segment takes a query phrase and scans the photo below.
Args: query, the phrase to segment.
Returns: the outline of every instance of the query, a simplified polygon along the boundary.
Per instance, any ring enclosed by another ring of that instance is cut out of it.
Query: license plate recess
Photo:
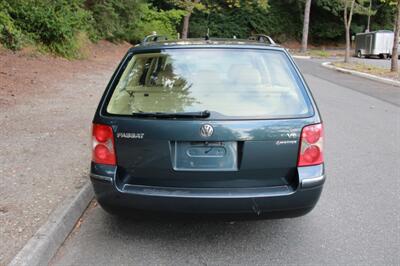
[[[174,170],[179,171],[238,171],[238,146],[236,141],[219,142],[197,142],[175,141],[171,143],[172,162]]]

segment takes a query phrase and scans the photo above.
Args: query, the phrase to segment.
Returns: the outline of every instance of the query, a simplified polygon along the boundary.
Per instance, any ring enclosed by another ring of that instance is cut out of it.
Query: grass
[[[0,44],[0,54],[5,52],[8,50],[2,45],[4,44]]]
[[[399,73],[390,72],[390,69],[383,68],[366,64],[358,63],[351,63],[337,62],[333,62],[332,64],[337,67],[348,69],[361,72],[378,76],[388,78],[399,80],[400,80],[400,78]]]
[[[314,58],[327,58],[332,57],[343,56],[344,54],[344,50],[338,49],[326,50],[328,49],[309,49],[306,53],[302,53],[297,50],[293,50],[292,48],[291,53],[295,55],[310,56]]]
[[[315,57],[326,58],[331,56],[331,54],[326,50],[309,50],[308,53],[310,56]]]

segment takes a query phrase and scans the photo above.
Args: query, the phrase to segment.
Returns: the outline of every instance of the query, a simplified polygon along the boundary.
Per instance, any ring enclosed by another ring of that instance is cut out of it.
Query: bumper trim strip
[[[287,196],[293,194],[294,192],[292,188],[288,186],[267,187],[255,188],[232,188],[228,189],[220,188],[198,188],[154,187],[139,185],[131,185],[125,184],[121,191],[119,192],[145,196],[165,197],[182,198],[204,198],[215,199],[219,198],[224,199],[256,198],[261,197],[268,197]]]
[[[90,176],[92,178],[97,180],[104,181],[111,183],[112,183],[112,179],[113,181],[112,177],[101,175],[99,175],[91,173]]]
[[[317,186],[322,185],[325,181],[325,175],[323,175],[316,177],[312,178],[308,178],[304,179],[301,180],[301,187],[304,188],[308,188]]]

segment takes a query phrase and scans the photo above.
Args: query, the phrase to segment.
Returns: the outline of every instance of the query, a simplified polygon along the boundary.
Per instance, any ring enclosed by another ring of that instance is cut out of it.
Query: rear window
[[[164,113],[177,113],[209,111],[212,119],[225,118],[263,118],[300,117],[309,116],[311,112],[307,99],[291,63],[283,52],[270,50],[242,49],[166,49],[159,52],[143,53],[133,55],[122,74],[107,105],[107,113],[117,115],[129,115],[133,113],[159,112]]]

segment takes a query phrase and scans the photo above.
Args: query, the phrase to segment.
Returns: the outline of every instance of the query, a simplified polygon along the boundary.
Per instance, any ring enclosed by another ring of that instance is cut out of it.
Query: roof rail
[[[162,40],[160,41],[164,41],[169,39],[167,37],[163,35],[159,35],[155,32],[152,33],[152,34],[145,37],[141,43],[141,44],[145,44],[149,42],[156,42]]]
[[[272,45],[276,45],[276,44],[273,39],[269,36],[262,34],[254,34],[256,35],[252,35],[247,39],[252,40],[253,40],[265,43],[267,42]]]

